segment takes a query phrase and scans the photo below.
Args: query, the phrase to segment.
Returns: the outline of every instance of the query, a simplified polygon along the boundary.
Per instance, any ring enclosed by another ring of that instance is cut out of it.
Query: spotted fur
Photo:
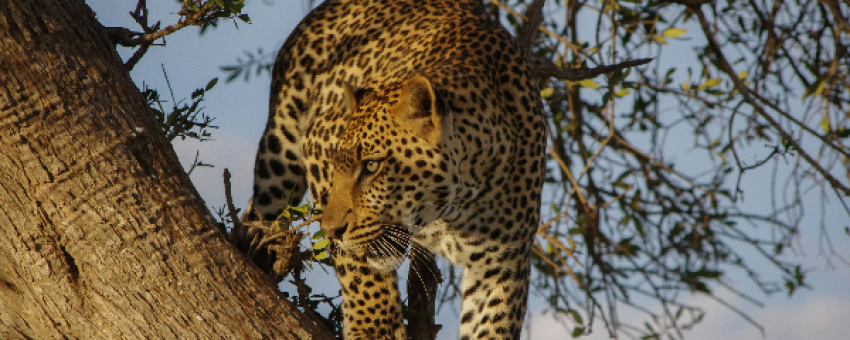
[[[508,32],[485,16],[480,0],[328,0],[310,13],[289,37],[274,63],[269,120],[257,153],[252,218],[276,219],[287,205],[299,203],[308,187],[312,196],[325,210],[321,226],[333,240],[335,269],[342,288],[345,339],[406,338],[395,270],[404,258],[420,249],[429,249],[463,268],[463,296],[460,332],[461,339],[518,339],[526,306],[530,265],[529,254],[539,217],[541,191],[544,172],[546,131],[537,85],[525,55]]]

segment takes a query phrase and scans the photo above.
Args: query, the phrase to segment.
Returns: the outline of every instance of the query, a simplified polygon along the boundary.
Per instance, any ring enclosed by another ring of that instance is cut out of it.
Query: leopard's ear
[[[452,121],[447,116],[446,106],[438,93],[427,78],[420,76],[416,76],[405,81],[402,85],[398,103],[392,108],[392,113],[398,123],[402,128],[413,132],[435,145],[439,144],[442,140],[445,132],[452,131],[448,125]]]

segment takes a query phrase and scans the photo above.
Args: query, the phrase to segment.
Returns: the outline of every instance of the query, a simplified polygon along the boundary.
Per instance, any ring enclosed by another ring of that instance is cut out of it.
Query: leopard
[[[253,194],[247,210],[249,220],[276,220],[287,207],[300,204],[307,192],[322,213],[320,227],[330,241],[330,253],[340,285],[343,339],[407,339],[397,270],[402,262],[421,251],[434,252],[462,270],[459,339],[519,339],[528,301],[532,246],[540,220],[541,195],[545,176],[547,129],[538,82],[524,47],[502,26],[490,18],[481,0],[327,0],[312,10],[291,33],[277,55],[272,70],[269,117],[257,150]]]

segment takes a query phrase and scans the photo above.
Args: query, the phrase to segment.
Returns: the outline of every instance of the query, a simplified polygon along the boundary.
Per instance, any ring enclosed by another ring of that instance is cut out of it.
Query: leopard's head
[[[377,269],[392,270],[399,266],[407,254],[411,244],[410,239],[423,227],[430,223],[450,216],[455,213],[453,203],[455,196],[452,183],[457,181],[456,166],[446,155],[446,142],[453,130],[449,111],[430,82],[424,77],[416,76],[402,83],[362,96],[363,91],[346,86],[341,109],[351,110],[352,115],[332,154],[333,173],[321,225],[327,236],[336,241],[334,246],[366,256],[370,264]]]

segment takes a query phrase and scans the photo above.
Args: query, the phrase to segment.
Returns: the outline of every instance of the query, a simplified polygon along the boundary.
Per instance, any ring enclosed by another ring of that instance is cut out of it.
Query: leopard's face
[[[400,85],[364,98],[360,101],[351,101],[353,113],[332,155],[333,172],[326,210],[322,219],[322,227],[339,246],[348,251],[366,255],[371,265],[378,269],[393,270],[401,264],[410,246],[410,238],[426,225],[452,212],[453,192],[450,184],[455,177],[452,164],[444,158],[442,145],[444,126],[443,119],[437,109],[434,94],[425,78],[415,78]]]

